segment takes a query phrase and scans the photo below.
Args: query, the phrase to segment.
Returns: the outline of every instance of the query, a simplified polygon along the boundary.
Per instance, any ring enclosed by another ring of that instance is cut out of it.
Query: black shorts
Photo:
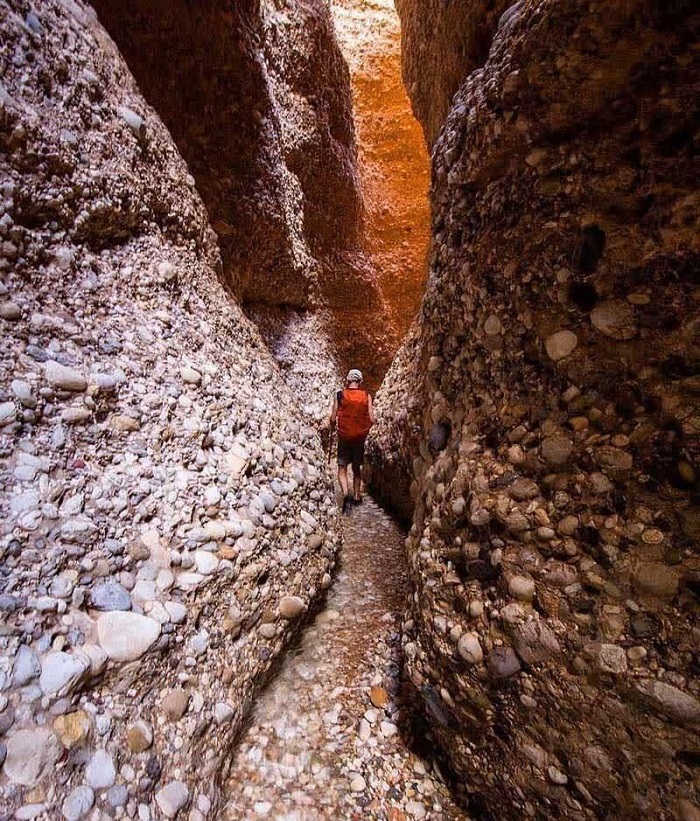
[[[340,438],[338,439],[337,460],[339,466],[346,466],[352,464],[353,468],[361,468],[364,460],[364,440],[357,442],[349,442]]]

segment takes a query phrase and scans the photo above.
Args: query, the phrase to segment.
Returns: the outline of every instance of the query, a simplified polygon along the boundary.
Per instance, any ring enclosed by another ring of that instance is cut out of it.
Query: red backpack
[[[338,410],[337,417],[338,434],[339,438],[349,442],[358,443],[364,441],[368,434],[371,426],[369,411],[369,396],[367,392],[359,388],[348,388],[338,392],[337,397]]]

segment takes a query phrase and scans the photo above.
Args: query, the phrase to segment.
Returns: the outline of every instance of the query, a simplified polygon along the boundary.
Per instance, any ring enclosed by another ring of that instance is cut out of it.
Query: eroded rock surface
[[[191,170],[221,244],[224,277],[249,315],[254,317],[275,356],[281,320],[285,320],[282,335],[296,347],[308,347],[304,327],[311,323],[343,370],[363,360],[366,373],[375,388],[388,367],[394,344],[377,278],[359,250],[362,204],[356,165],[357,157],[348,70],[337,45],[328,6],[323,0],[274,2],[253,0],[233,4],[219,0],[196,3],[165,0],[95,0],[94,6],[122,52],[149,103],[157,109]],[[305,394],[324,393],[324,406],[330,401],[326,388],[336,371],[330,364],[321,378],[304,384]],[[294,388],[299,376],[283,370]]]
[[[569,0],[526,0],[513,6],[495,36],[487,62],[461,86],[433,151],[433,241],[427,290],[422,312],[376,399],[380,421],[371,444],[376,475],[387,496],[415,517],[408,548],[413,596],[404,636],[407,671],[471,806],[485,818],[694,818],[700,811],[697,789],[698,623],[700,560],[698,553],[698,293],[693,273],[699,262],[697,147],[699,72],[696,47],[699,19],[695,4],[609,3]],[[414,35],[432,52],[434,4],[415,6]]]
[[[276,4],[251,0],[234,4],[216,0],[204,3],[96,0],[94,4],[101,20],[118,45],[148,101],[157,109],[192,171],[220,241],[225,275],[242,301],[308,307],[317,293],[320,257],[353,241],[356,237],[361,202],[355,172],[356,151],[347,70],[336,45],[327,12],[322,2]]]
[[[403,77],[416,116],[422,125],[426,141],[432,147],[447,116],[453,97],[471,71],[485,62],[493,35],[498,25],[501,14],[512,5],[511,0],[471,0],[467,2],[446,2],[442,0],[397,0],[396,5],[402,24],[402,43]]]
[[[0,49],[0,432],[0,616],[2,623],[0,670],[0,815],[20,818],[157,817],[201,819],[215,807],[222,760],[255,689],[324,582],[336,552],[334,499],[317,438],[256,330],[220,285],[220,255],[193,180],[163,125],[141,96],[128,69],[88,6],[72,0],[49,0],[35,6],[14,0],[3,7]]]

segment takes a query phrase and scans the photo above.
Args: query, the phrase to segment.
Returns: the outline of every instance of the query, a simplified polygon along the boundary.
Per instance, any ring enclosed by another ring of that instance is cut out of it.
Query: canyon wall
[[[217,781],[224,776],[226,755],[256,689],[316,596],[328,584],[337,546],[335,502],[318,438],[258,334],[222,285],[222,260],[194,179],[91,8],[76,0],[14,1],[3,3],[0,46],[0,579],[0,818],[119,817],[202,819],[216,813]]]
[[[158,112],[188,164],[220,240],[225,277],[241,301],[307,307],[317,298],[319,269],[323,255],[351,244],[356,239],[361,202],[355,171],[356,150],[347,70],[335,42],[328,15],[321,0],[302,4],[294,2],[274,3],[254,0],[233,4],[219,0],[195,4],[180,0],[131,0],[127,3],[97,0],[92,4],[121,51],[147,100]]]
[[[348,70],[337,45],[327,4],[322,0],[276,2],[253,0],[233,4],[220,0],[194,4],[185,0],[127,0],[97,0],[92,4],[126,60],[148,102],[158,111],[189,167],[219,238],[225,279],[248,314],[255,319],[293,387],[308,396],[316,416],[327,412],[336,371],[362,360],[369,377],[377,384],[389,364],[391,347],[374,328],[374,317],[386,318],[386,309],[374,276],[365,264],[358,246],[362,209]],[[287,366],[289,349],[296,351],[294,364]],[[322,352],[315,350],[320,335]],[[288,341],[278,349],[281,336]]]
[[[376,403],[379,418],[370,448],[375,478],[388,497],[414,518],[407,547],[413,595],[403,635],[406,670],[461,790],[477,818],[698,819],[698,795],[700,524],[698,512],[699,208],[697,152],[700,67],[697,48],[700,13],[692,2],[522,0],[503,16],[485,63],[462,83],[433,149],[433,235],[429,276],[420,316],[384,382]],[[408,73],[436,35],[435,6],[406,0],[400,6],[409,29]],[[431,134],[438,121],[428,112],[423,126]],[[447,21],[453,4],[442,4]]]
[[[428,147],[433,145],[447,116],[453,96],[471,71],[484,63],[501,14],[512,5],[511,0],[482,0],[478,2],[446,2],[442,0],[425,0],[419,3],[414,0],[396,0],[396,7],[401,19],[402,34],[403,78],[416,116],[422,126]]]

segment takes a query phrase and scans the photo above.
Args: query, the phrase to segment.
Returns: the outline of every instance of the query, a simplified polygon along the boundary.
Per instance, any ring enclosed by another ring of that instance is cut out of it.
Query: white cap
[[[361,382],[363,378],[362,372],[358,369],[351,369],[347,375],[346,382]]]

